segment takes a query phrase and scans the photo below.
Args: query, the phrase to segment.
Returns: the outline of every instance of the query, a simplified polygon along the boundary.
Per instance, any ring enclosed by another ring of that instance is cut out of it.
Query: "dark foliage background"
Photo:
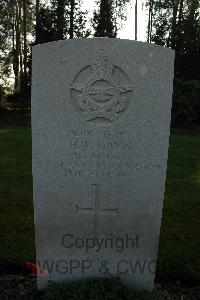
[[[30,108],[31,83],[31,46],[38,44],[64,39],[81,38],[86,38],[90,36],[115,38],[126,17],[127,9],[129,9],[133,1],[125,0],[96,0],[97,8],[93,12],[93,18],[89,17],[88,11],[83,9],[82,0],[50,0],[48,6],[44,1],[38,0],[0,0],[0,109],[15,109],[26,110]],[[200,4],[199,0],[146,0],[146,9],[148,13],[147,36],[147,42],[154,43],[174,49],[176,53],[175,60],[175,73],[172,116],[172,125],[180,121],[185,123],[196,122],[200,122],[200,99],[199,95],[200,75]],[[10,88],[9,78],[14,76],[14,86]],[[140,1],[136,2],[141,5]]]

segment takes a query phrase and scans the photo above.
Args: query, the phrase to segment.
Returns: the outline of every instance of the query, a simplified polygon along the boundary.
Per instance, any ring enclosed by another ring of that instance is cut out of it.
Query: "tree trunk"
[[[150,26],[150,44],[152,40],[152,34],[153,20],[153,14],[154,0],[151,0],[151,11]]]
[[[23,31],[24,47],[24,58],[23,62],[24,68],[24,85],[26,91],[27,85],[27,5],[26,0],[23,0]]]
[[[172,3],[173,14],[172,18],[172,22],[171,37],[171,48],[174,49],[175,49],[176,43],[177,25],[177,16],[178,8],[180,0],[173,0]]]
[[[21,89],[21,85],[23,76],[23,66],[22,49],[21,35],[22,29],[22,14],[21,14],[22,12],[21,1],[18,0],[19,12],[19,56],[20,60],[19,61],[20,69],[19,74],[20,72],[19,81],[19,89]]]
[[[18,65],[17,61],[16,44],[16,13],[14,17],[13,16],[12,32],[12,42],[13,58],[13,69],[15,78],[14,89],[16,90],[18,86],[18,70],[17,65]]]
[[[16,8],[16,13],[15,26],[16,36],[15,34],[16,39],[15,58],[15,88],[16,90],[19,89],[19,64],[20,46],[20,35],[19,18],[19,9],[18,0],[16,0],[15,5],[16,5],[15,10]]]
[[[39,41],[39,16],[40,4],[40,0],[36,0],[36,5],[35,9],[36,13],[36,24],[35,31],[36,37],[35,41],[36,39],[36,45]]]
[[[65,5],[65,1],[61,0],[58,0],[57,13],[57,37],[60,41],[61,40],[64,38],[64,33],[65,21],[64,17]]]
[[[184,0],[180,0],[179,14],[178,18],[178,22],[179,28],[181,25],[181,24],[183,16],[183,4]]]
[[[153,0],[149,0],[149,7],[148,22],[148,26],[147,41],[149,43],[151,43],[152,27],[153,15],[153,8],[154,2]]]
[[[70,39],[73,39],[74,35],[74,14],[75,0],[71,0],[70,3],[71,1],[70,14],[70,27],[69,31]]]
[[[137,11],[138,5],[137,4],[137,0],[135,0],[135,40],[137,40],[137,29],[138,31],[137,24],[138,26],[137,21]]]

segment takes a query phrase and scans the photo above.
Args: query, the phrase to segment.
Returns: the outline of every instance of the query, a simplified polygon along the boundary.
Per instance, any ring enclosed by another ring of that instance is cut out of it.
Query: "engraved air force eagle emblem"
[[[79,72],[75,78],[71,86],[72,97],[76,109],[82,116],[85,121],[94,121],[103,123],[108,122],[112,122],[118,119],[127,108],[128,106],[129,99],[132,93],[132,87],[129,82],[128,76],[118,67],[113,64],[110,58],[104,55],[98,55],[91,65],[86,67]]]

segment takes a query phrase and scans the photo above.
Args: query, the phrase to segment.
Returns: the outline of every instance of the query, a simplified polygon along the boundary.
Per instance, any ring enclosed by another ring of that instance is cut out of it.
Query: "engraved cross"
[[[106,214],[112,215],[116,215],[117,216],[119,209],[120,208],[108,209],[104,208],[100,208],[100,191],[101,185],[95,183],[94,185],[93,183],[95,196],[95,201],[94,208],[89,207],[83,208],[82,208],[77,205],[76,204],[76,209],[77,213],[90,214],[90,213],[94,215],[94,238],[98,238],[98,232],[100,220],[100,216]]]

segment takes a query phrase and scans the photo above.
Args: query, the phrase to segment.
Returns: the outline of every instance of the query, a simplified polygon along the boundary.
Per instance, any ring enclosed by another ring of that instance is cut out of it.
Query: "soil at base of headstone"
[[[39,293],[36,286],[36,276],[30,275],[26,276],[20,275],[0,275],[0,300],[12,300],[16,299],[21,300],[37,300],[41,299],[41,292]],[[187,287],[183,286],[179,281],[174,283],[162,284],[156,284],[152,294],[148,300],[195,300],[200,299],[200,286],[191,287]],[[120,300],[119,298],[115,300]]]

